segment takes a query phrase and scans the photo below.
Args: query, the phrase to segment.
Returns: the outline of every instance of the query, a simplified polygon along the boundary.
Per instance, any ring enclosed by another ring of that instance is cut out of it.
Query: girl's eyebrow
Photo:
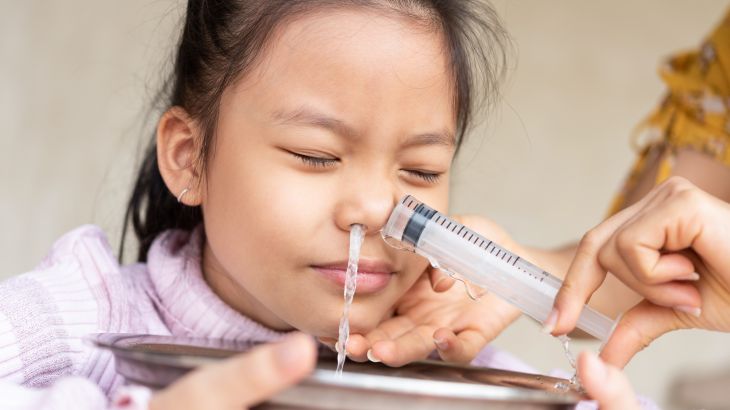
[[[441,132],[417,134],[409,137],[403,142],[402,146],[403,148],[416,146],[429,145],[441,145],[450,148],[454,148],[456,145],[456,141],[453,133],[446,131]]]
[[[298,125],[318,127],[328,130],[336,134],[353,139],[357,137],[357,133],[354,128],[348,125],[343,121],[338,119],[316,111],[306,106],[303,106],[291,111],[276,110],[273,115],[275,121],[280,124],[287,125]]]
[[[277,124],[311,126],[326,129],[338,135],[352,139],[355,139],[358,135],[356,130],[341,120],[315,110],[306,106],[302,106],[292,111],[277,110],[273,113],[273,117]],[[426,145],[440,145],[452,148],[457,144],[453,133],[447,130],[438,132],[424,133],[410,136],[400,145],[403,148]]]

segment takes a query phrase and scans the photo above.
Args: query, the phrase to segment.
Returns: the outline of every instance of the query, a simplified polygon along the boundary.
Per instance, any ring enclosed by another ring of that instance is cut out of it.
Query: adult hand
[[[584,352],[579,355],[577,363],[577,369],[581,384],[592,399],[596,400],[598,405],[601,410],[637,410],[641,408],[633,390],[627,378],[619,369],[604,363],[592,353],[588,352]]]
[[[254,406],[302,379],[313,370],[316,360],[316,348],[312,338],[303,334],[296,334],[279,343],[260,346],[252,350],[219,363],[203,367],[189,374],[152,397],[149,406],[150,410],[165,409],[207,409],[211,408],[228,409],[239,409]]]
[[[574,327],[583,305],[610,272],[646,299],[625,313],[601,353],[602,358],[612,364],[623,367],[633,355],[651,343],[654,339],[671,330],[689,328],[730,331],[730,205],[702,191],[686,180],[674,177],[654,189],[640,201],[608,219],[587,233],[583,238],[562,287],[555,300],[554,313],[545,325],[556,335],[567,333]]]
[[[377,328],[365,335],[351,334],[347,348],[349,358],[358,361],[379,361],[391,366],[401,366],[413,361],[425,359],[436,350],[444,361],[459,363],[470,363],[481,350],[519,316],[519,310],[492,294],[485,294],[476,301],[471,299],[461,284],[454,286],[454,280],[441,271],[429,268],[416,283],[398,302],[392,317],[382,322]],[[471,216],[456,216],[456,220],[485,235],[504,246],[514,247],[515,245],[503,230],[484,218]]]

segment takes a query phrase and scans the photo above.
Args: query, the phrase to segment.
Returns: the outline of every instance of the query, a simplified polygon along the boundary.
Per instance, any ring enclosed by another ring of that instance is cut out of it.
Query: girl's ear
[[[199,150],[202,136],[196,123],[182,107],[177,106],[171,108],[163,114],[158,123],[156,140],[157,148],[157,159],[160,173],[167,187],[173,196],[177,198],[184,204],[190,206],[196,206],[200,205],[202,197],[201,189],[203,185],[201,182]]]

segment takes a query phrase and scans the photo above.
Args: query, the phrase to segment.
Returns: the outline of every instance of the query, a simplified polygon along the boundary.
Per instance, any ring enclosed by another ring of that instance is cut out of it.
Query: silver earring
[[[184,188],[177,198],[177,202],[180,203],[182,203],[182,199],[185,194],[189,192],[189,188]]]

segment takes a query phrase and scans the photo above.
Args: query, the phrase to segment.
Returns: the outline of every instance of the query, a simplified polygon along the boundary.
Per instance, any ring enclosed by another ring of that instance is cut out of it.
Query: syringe
[[[562,284],[561,280],[538,267],[431,208],[407,194],[393,210],[386,225],[382,230],[382,235],[386,242],[393,246],[410,250],[427,258],[433,266],[474,284],[487,290],[512,304],[537,321],[543,323],[551,311],[554,299]],[[609,318],[585,305],[576,326],[605,343],[614,328],[614,322]]]

